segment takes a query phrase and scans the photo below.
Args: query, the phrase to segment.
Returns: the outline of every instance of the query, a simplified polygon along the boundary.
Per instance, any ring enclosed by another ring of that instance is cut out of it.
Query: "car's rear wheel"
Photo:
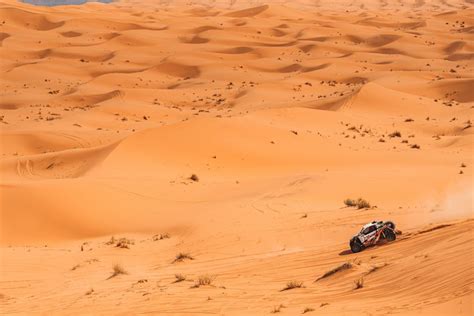
[[[350,242],[350,247],[352,252],[355,253],[362,251],[364,249],[364,245],[360,242],[358,238],[352,238]]]
[[[391,221],[387,221],[386,220],[385,225],[389,227],[393,230],[395,230],[395,224]]]
[[[395,232],[391,229],[386,228],[383,233],[384,236],[386,240],[390,242],[391,241],[392,241],[396,240],[396,236]]]

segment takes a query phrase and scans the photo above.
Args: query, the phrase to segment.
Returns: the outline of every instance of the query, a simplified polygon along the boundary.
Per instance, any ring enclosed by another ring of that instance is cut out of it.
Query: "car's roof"
[[[375,223],[371,222],[366,224],[362,227],[364,229],[368,227],[377,224],[374,222]]]

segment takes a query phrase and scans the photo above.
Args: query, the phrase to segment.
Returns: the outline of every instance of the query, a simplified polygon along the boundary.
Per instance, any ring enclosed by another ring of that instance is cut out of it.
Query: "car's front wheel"
[[[355,237],[351,239],[350,243],[350,247],[352,252],[355,253],[362,251],[364,248],[364,246],[357,237]]]

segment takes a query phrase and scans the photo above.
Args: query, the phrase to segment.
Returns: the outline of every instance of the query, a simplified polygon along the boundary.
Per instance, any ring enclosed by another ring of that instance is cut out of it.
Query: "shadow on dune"
[[[352,254],[352,251],[348,249],[346,250],[345,250],[339,253],[340,256],[343,256]]]

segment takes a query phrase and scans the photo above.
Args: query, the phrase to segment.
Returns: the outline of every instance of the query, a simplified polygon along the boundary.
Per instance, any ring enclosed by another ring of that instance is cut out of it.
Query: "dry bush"
[[[120,265],[119,264],[115,264],[113,267],[113,271],[112,275],[107,279],[109,279],[113,278],[119,275],[126,274],[128,274],[126,270]]]
[[[367,200],[360,198],[357,201],[357,208],[360,209],[365,208],[369,208],[371,207],[370,203]]]
[[[188,178],[191,180],[195,182],[198,182],[199,181],[199,177],[195,174],[193,174]]]
[[[116,243],[116,241],[113,235],[110,240],[106,242],[106,245],[111,245]]]
[[[143,284],[148,282],[148,279],[140,279],[135,283],[138,284]]]
[[[303,310],[302,314],[303,314],[314,311],[314,309],[309,307],[307,307]]]
[[[410,146],[410,148],[415,149],[420,149],[420,146],[418,144],[414,144]]]
[[[366,200],[362,198],[356,199],[358,200],[350,199],[349,198],[344,200],[344,204],[349,207],[356,207],[359,209],[365,208],[369,208],[371,207],[370,203]]]
[[[350,199],[349,198],[344,200],[344,204],[349,207],[355,207],[357,205],[356,200]]]
[[[122,248],[126,248],[126,249],[130,248],[131,247],[129,246],[134,244],[134,241],[126,238],[115,239],[115,238],[113,235],[110,240],[106,242],[106,245],[115,245],[115,247]]]
[[[71,271],[73,271],[81,267],[81,265],[79,264],[77,264],[71,268]]]
[[[94,293],[94,289],[92,288],[88,290],[85,294],[86,295],[90,295]]]
[[[282,304],[278,305],[280,306],[274,306],[272,310],[271,309],[271,313],[277,313],[281,312],[281,309],[286,307]]]
[[[198,288],[202,286],[208,286],[212,285],[213,281],[214,281],[214,277],[209,275],[203,275],[199,277],[198,278],[192,288]]]
[[[134,241],[126,238],[121,238],[116,242],[115,246],[119,248],[124,248],[129,249],[130,245],[134,245]]]
[[[188,253],[181,252],[176,255],[174,260],[173,263],[177,262],[181,262],[185,260],[194,260],[194,258]]]
[[[364,278],[362,277],[360,278],[354,282],[355,286],[354,288],[355,290],[358,289],[363,288],[364,284]]]
[[[392,138],[397,137],[401,137],[401,133],[399,131],[395,131],[391,133],[388,135],[388,136]]]
[[[336,273],[346,270],[350,269],[353,267],[352,263],[348,262],[346,262],[328,271],[322,275],[322,276],[315,280],[315,282],[328,277]]]
[[[297,281],[291,281],[287,282],[286,286],[281,290],[279,291],[285,291],[297,288],[303,288],[303,282]]]
[[[182,274],[175,274],[175,281],[172,283],[177,283],[182,282],[186,280],[186,276]]]
[[[167,233],[162,233],[164,234],[158,234],[153,236],[152,239],[153,241],[157,241],[165,239],[169,239],[170,237],[171,236]]]

